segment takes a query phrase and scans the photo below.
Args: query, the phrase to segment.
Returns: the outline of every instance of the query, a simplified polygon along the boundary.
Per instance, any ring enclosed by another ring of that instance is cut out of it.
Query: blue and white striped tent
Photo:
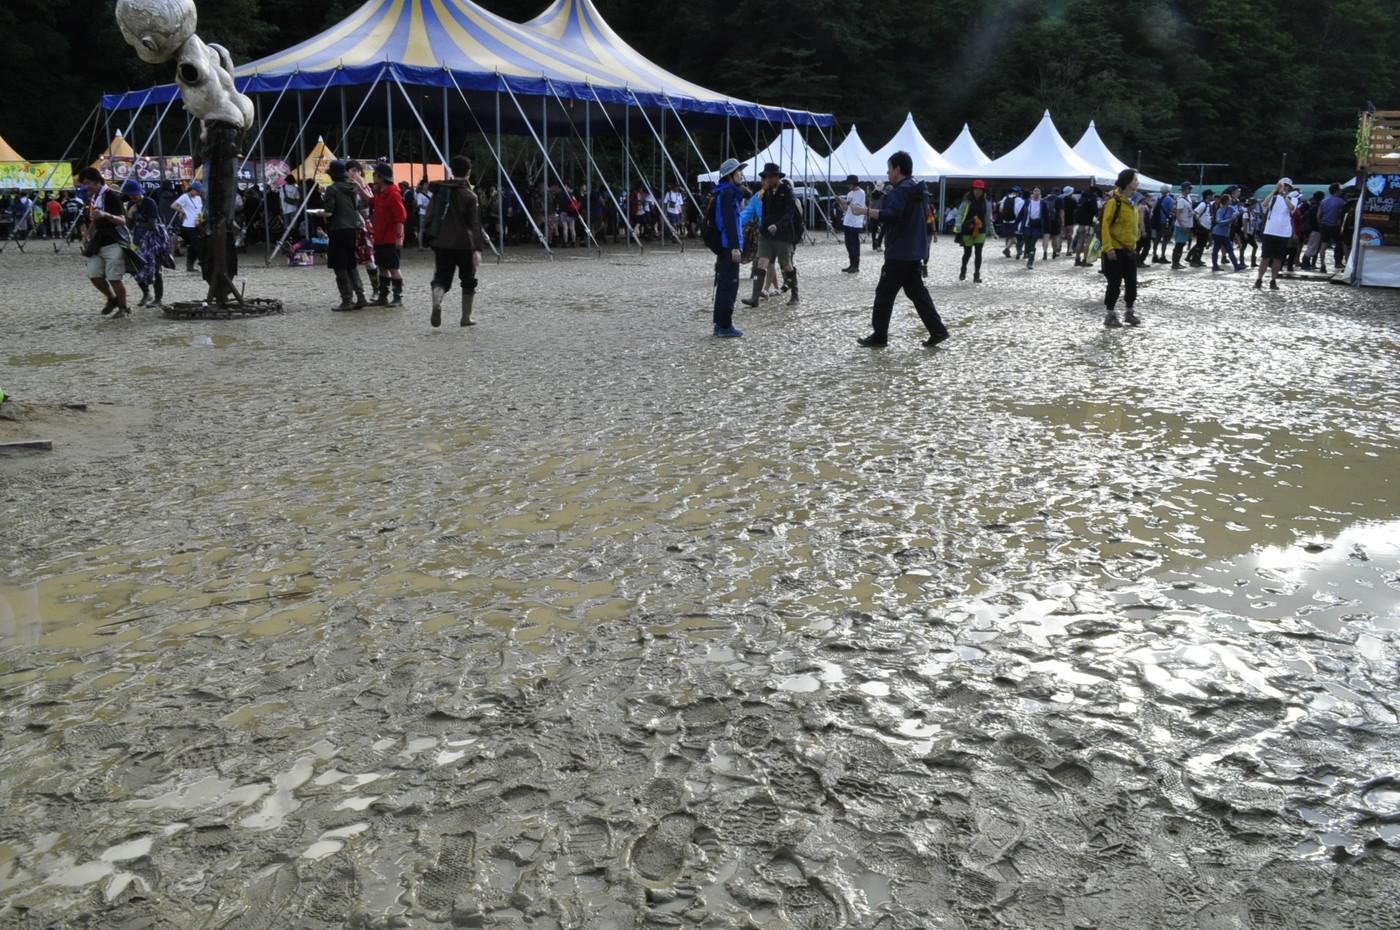
[[[337,26],[281,52],[236,68],[237,89],[261,100],[263,118],[282,103],[321,105],[328,113],[342,106],[324,93],[328,88],[352,89],[385,83],[389,90],[369,104],[368,118],[383,117],[387,107],[407,122],[410,109],[434,126],[445,110],[478,109],[497,105],[482,94],[554,98],[564,105],[543,107],[525,117],[518,104],[505,107],[528,121],[562,122],[566,107],[583,101],[617,112],[628,106],[699,117],[710,126],[730,118],[774,126],[830,126],[832,116],[748,102],[703,88],[667,72],[632,49],[602,19],[591,0],[557,0],[530,23],[514,23],[467,0],[370,0]],[[163,104],[179,96],[177,86],[167,85],[103,97],[103,107],[113,111]]]

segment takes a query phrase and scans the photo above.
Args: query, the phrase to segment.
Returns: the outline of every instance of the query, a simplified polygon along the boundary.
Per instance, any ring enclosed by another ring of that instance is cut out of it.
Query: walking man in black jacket
[[[932,348],[950,336],[922,279],[921,262],[927,258],[926,193],[912,178],[912,160],[908,152],[898,151],[889,156],[887,167],[890,185],[877,213],[873,207],[854,207],[856,214],[876,216],[886,232],[885,260],[876,290],[872,312],[872,333],[857,340],[864,347],[882,347],[888,344],[888,333],[895,295],[902,289],[911,302],[931,335],[922,344]]]

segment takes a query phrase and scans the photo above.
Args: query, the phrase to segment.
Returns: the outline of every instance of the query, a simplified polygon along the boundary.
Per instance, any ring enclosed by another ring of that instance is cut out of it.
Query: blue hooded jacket
[[[929,252],[926,221],[926,190],[911,178],[906,177],[892,188],[887,187],[877,218],[887,230],[884,247],[886,260],[923,261]]]
[[[719,228],[723,250],[743,249],[743,235],[740,215],[744,193],[738,186],[726,180],[715,188],[716,202],[716,224]]]

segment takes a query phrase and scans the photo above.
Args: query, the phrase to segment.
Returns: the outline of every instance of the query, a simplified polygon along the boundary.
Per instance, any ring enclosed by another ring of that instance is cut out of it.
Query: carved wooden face
[[[193,0],[118,0],[115,15],[124,38],[134,48],[141,59],[149,63],[163,63],[172,59],[197,28],[197,14]]]

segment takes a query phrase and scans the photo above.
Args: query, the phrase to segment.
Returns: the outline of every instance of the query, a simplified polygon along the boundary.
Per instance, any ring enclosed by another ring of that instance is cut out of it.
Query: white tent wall
[[[971,133],[969,125],[965,123],[956,139],[943,153],[944,158],[954,164],[969,169],[974,169],[990,163],[991,159],[984,153],[975,141]]]
[[[886,169],[884,163],[877,163],[873,155],[865,146],[856,127],[852,126],[850,131],[842,142],[833,151],[830,157],[830,179],[834,184],[852,174],[864,182],[868,182],[886,179]]]
[[[1087,130],[1076,145],[1072,147],[1072,151],[1095,167],[1104,169],[1105,173],[1115,176],[1124,169],[1131,167],[1116,157],[1106,146],[1099,135],[1094,121],[1091,121]],[[1163,186],[1171,186],[1139,173],[1139,190],[1156,195]]]
[[[904,122],[889,142],[872,154],[871,161],[880,166],[879,179],[885,179],[884,167],[891,154],[901,150],[909,153],[913,164],[913,176],[924,181],[937,181],[945,175],[958,175],[964,172],[959,166],[955,165],[931,146],[924,138],[915,125],[913,115],[908,113]]]
[[[1092,165],[1074,152],[1055,128],[1050,113],[1046,110],[1039,124],[1023,142],[1010,152],[988,164],[972,170],[963,168],[949,174],[949,179],[1019,180],[1078,181],[1089,183],[1113,183],[1117,172],[1109,173]]]

